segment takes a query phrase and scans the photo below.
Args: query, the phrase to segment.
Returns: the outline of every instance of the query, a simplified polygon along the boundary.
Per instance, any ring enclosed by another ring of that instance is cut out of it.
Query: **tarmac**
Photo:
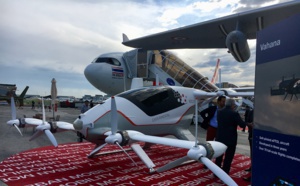
[[[25,128],[21,129],[23,136],[13,127],[7,126],[6,122],[11,119],[11,111],[10,106],[6,105],[0,105],[0,156],[0,162],[11,156],[24,151],[44,146],[51,146],[51,143],[45,135],[41,135],[41,136],[31,141],[28,141],[34,132],[34,128]],[[238,143],[237,147],[236,152],[243,155],[250,156],[250,149],[248,139],[248,132],[243,132],[238,129]],[[80,110],[77,108],[58,108],[56,115],[60,115],[60,121],[64,121],[68,122],[73,123],[80,113]],[[71,131],[66,132],[56,133],[54,135],[59,145],[60,144],[70,143],[73,142],[77,142],[77,134]],[[41,108],[31,109],[31,107],[24,107],[21,109],[17,109],[17,118],[20,118],[26,115],[26,117],[32,117],[37,114],[41,114],[42,112]],[[199,142],[204,142],[206,135],[206,131],[200,127],[198,129],[198,138]],[[190,125],[190,131],[194,134],[195,132],[195,125]],[[54,114],[50,111],[46,111],[46,117],[50,117]]]

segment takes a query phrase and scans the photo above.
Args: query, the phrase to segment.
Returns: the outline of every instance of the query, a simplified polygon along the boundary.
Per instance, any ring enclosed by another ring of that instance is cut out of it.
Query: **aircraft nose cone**
[[[108,78],[104,76],[107,74],[103,73],[103,65],[101,64],[91,63],[85,68],[84,73],[85,76],[88,81],[96,88],[100,90],[103,89],[101,81],[103,81],[103,78]]]
[[[88,81],[91,83],[95,77],[94,76],[94,71],[93,64],[90,64],[85,68],[84,73],[84,74]]]

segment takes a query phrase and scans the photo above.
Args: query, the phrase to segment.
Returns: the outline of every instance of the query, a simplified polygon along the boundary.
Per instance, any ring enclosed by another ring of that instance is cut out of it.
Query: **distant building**
[[[57,96],[57,98],[59,101],[60,102],[68,101],[69,102],[74,102],[75,101],[75,97],[73,96]]]
[[[93,97],[90,95],[85,95],[82,97],[82,101],[87,101],[85,100],[89,101],[93,100]]]
[[[103,95],[95,95],[93,98],[93,102],[95,103],[99,103],[103,102],[104,98]]]
[[[220,88],[238,88],[238,86],[234,84],[227,82],[223,82],[219,83],[216,83],[215,85]]]

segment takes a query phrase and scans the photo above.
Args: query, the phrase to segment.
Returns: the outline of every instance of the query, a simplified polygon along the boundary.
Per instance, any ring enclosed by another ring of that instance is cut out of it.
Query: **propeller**
[[[198,130],[198,125],[196,124],[195,127],[195,136],[196,140],[195,141],[195,145],[188,151],[187,155],[174,161],[167,164],[161,167],[156,170],[158,172],[162,172],[171,169],[180,165],[184,162],[190,159],[195,160],[201,162],[205,165],[217,176],[225,183],[228,185],[233,186],[237,185],[231,177],[218,166],[209,159],[217,157],[224,153],[227,148],[225,145],[219,142],[214,141],[210,141],[205,144],[200,145],[199,146],[197,142]],[[195,115],[199,114],[198,113],[198,101],[196,97],[195,102]],[[198,117],[195,117],[195,123],[197,123],[198,123]]]
[[[108,136],[105,139],[105,143],[102,145],[95,148],[88,156],[90,158],[92,157],[108,144],[116,144],[129,158],[137,167],[137,165],[135,162],[130,156],[122,147],[122,146],[127,145],[131,137],[137,134],[142,134],[142,133],[135,131],[127,130],[129,131],[118,131],[118,117],[116,104],[115,99],[115,97],[111,97],[111,131],[104,133]],[[149,170],[150,173],[154,172],[153,166],[154,167],[155,167],[154,163],[152,161],[141,147],[139,144],[131,144],[132,149],[144,163],[150,171]]]
[[[45,117],[44,101],[42,97],[42,105],[43,119],[41,124],[40,124],[36,127],[36,131],[31,137],[29,140],[30,141],[38,137],[44,132],[53,145],[56,147],[58,146],[58,144],[54,136],[51,132],[50,129],[51,131],[51,125],[47,122],[45,120],[46,115]]]
[[[12,119],[7,122],[8,125],[13,126],[16,128],[21,135],[22,137],[23,135],[18,126],[20,125],[21,121],[22,120],[16,119],[16,109],[13,95],[11,98],[11,113]]]
[[[108,144],[114,144],[118,145],[121,149],[130,159],[133,163],[137,166],[137,165],[134,161],[129,155],[122,147],[120,144],[123,140],[123,136],[118,132],[117,133],[118,124],[117,117],[118,117],[117,113],[117,109],[115,99],[114,97],[111,97],[111,131],[104,134],[108,135],[105,139],[105,143],[102,145],[94,149],[88,156],[90,158],[92,157],[99,151]]]

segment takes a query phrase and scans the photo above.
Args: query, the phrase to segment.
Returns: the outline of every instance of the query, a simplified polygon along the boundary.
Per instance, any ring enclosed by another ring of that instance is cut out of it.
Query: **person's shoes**
[[[251,166],[250,168],[243,170],[249,172],[251,171]]]
[[[251,176],[249,177],[243,177],[243,181],[244,180],[248,182],[252,181],[251,180]]]

